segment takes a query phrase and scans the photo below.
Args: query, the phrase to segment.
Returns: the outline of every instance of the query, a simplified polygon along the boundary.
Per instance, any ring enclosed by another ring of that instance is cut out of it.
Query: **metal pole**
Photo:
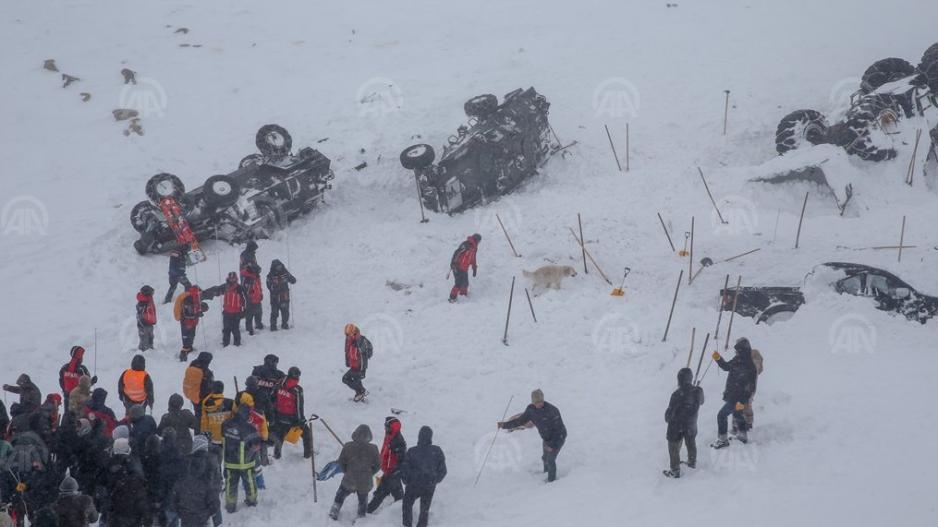
[[[617,155],[612,137],[607,125],[604,124],[604,126],[609,142],[611,148],[614,155],[617,166],[619,172],[622,172],[622,168]]]
[[[532,316],[533,319],[536,324],[537,322],[536,316],[535,314],[532,301],[529,292],[527,288],[525,288],[525,291],[527,299]]]
[[[694,347],[696,330],[695,326],[693,329],[692,327],[692,333],[689,353],[688,356],[687,363],[686,367],[689,368],[691,363]]]
[[[724,353],[728,348],[729,342],[731,335],[733,324],[734,319],[739,295],[741,283],[741,274],[738,278],[734,299],[733,306],[727,331],[726,339],[724,349]]]
[[[521,256],[516,250],[509,235],[500,218],[499,214],[496,213],[496,218],[504,234],[515,257],[521,258]]]
[[[902,263],[901,262],[904,238],[904,233],[906,222],[906,216],[903,216],[902,221],[902,225],[901,229],[899,246],[898,251],[898,262]]]
[[[666,342],[675,307],[679,291],[683,277],[683,268],[680,272],[679,277],[675,291],[670,312],[667,323],[665,332],[663,337],[662,342]]]
[[[727,133],[728,116],[729,100],[730,90],[724,90],[725,94],[725,109],[724,114],[723,133],[724,137]]]
[[[672,252],[676,252],[676,248],[675,247],[668,231],[662,218],[659,211],[657,214],[660,222],[668,241],[670,246],[671,246]]]
[[[475,478],[474,487],[478,484],[492,449],[493,448],[499,432],[502,428],[498,428],[494,436],[491,444],[485,456],[481,467],[476,479]],[[513,400],[513,394],[509,400],[508,404],[507,404],[502,418],[500,422],[504,422],[511,404]]]
[[[701,168],[698,166],[697,168],[711,202],[718,215],[719,220],[723,224],[727,224],[728,222],[724,220],[720,211],[713,197],[708,185]]]
[[[582,223],[581,219],[581,215],[582,214],[578,213],[578,220],[580,237],[580,241],[585,274],[588,274],[588,270],[586,256],[585,243],[585,239],[583,235]]]
[[[806,192],[801,213],[797,232],[796,239],[795,249],[799,249],[800,237],[801,230],[802,228],[803,220],[806,208],[807,201],[809,196],[809,192]]]
[[[724,310],[725,300],[726,291],[728,287],[728,281],[730,276],[731,275],[727,274],[725,280],[724,288],[721,292],[720,304],[719,308],[718,317],[717,323],[715,331],[713,335],[714,341],[717,342],[719,337],[719,331],[721,323],[722,314]]]
[[[508,346],[508,333],[510,317],[511,310],[513,298],[513,292],[515,284],[515,278],[513,275],[508,306],[505,326],[503,339],[502,341],[505,346]]]
[[[689,265],[688,278],[688,284],[691,285],[694,277],[693,273],[693,269],[694,255],[693,257],[694,241],[695,219],[692,215],[690,239]]]

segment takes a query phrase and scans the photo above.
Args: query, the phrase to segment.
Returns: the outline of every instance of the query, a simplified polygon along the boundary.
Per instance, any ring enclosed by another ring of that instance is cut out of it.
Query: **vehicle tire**
[[[151,177],[147,182],[145,190],[147,197],[154,203],[159,203],[160,199],[170,197],[178,200],[185,192],[185,187],[179,178],[173,174],[165,173],[161,173]]]
[[[285,128],[275,124],[269,124],[261,127],[256,134],[256,146],[263,155],[272,157],[285,156],[291,152],[292,146],[292,138]]]
[[[887,130],[901,118],[901,108],[891,97],[883,95],[873,95],[864,97],[854,109],[848,114],[843,131],[842,137],[837,141],[850,154],[855,155],[867,161],[879,162],[894,159],[897,154],[896,150],[890,146],[883,146],[874,141],[874,131],[877,136],[882,135],[881,130]]]
[[[435,152],[431,145],[425,144],[419,144],[406,148],[400,155],[400,162],[405,169],[412,170],[429,167],[435,159]]]
[[[498,101],[495,95],[489,94],[484,94],[472,98],[464,103],[464,110],[467,116],[471,118],[483,119],[495,111],[498,107]]]
[[[915,75],[916,69],[906,60],[899,58],[887,58],[875,62],[865,71],[861,79],[861,87],[860,89],[862,93],[871,93],[883,85],[910,76]]]
[[[145,232],[148,226],[153,219],[159,220],[162,214],[157,207],[148,201],[141,201],[131,209],[130,220],[133,227],[137,232]]]
[[[757,320],[757,324],[765,324],[769,326],[773,325],[778,322],[783,322],[791,319],[794,315],[796,311],[788,306],[776,306],[778,307],[771,308],[762,313]]]
[[[809,109],[795,110],[783,118],[779,123],[776,134],[776,150],[780,155],[800,147],[806,143],[817,145],[826,142],[829,126],[825,117],[819,112]]]
[[[149,251],[149,245],[142,239],[137,239],[133,244],[134,249],[136,250],[139,255],[146,255]]]
[[[240,196],[240,188],[237,181],[232,177],[225,175],[215,175],[208,178],[203,187],[203,197],[207,205],[217,208],[225,208],[235,204]]]
[[[938,42],[926,50],[919,65],[918,70],[925,78],[926,82],[933,94],[938,95]]]
[[[250,154],[242,159],[239,163],[239,168],[244,168],[248,166],[258,166],[264,164],[264,157],[259,154]]]

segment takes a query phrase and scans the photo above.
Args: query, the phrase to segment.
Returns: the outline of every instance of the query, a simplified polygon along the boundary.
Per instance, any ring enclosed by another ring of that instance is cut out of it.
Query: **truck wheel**
[[[435,153],[433,147],[427,144],[419,144],[406,148],[400,155],[400,162],[405,169],[412,170],[429,167],[435,159]]]
[[[149,224],[155,220],[158,222],[161,214],[158,208],[148,201],[143,201],[135,205],[131,211],[130,218],[133,228],[138,232],[145,232]]]
[[[821,113],[810,109],[795,110],[783,118],[779,123],[776,134],[776,150],[780,155],[800,147],[806,143],[817,145],[825,142],[829,127],[826,119]]]
[[[264,157],[259,154],[250,154],[242,159],[239,163],[239,168],[244,168],[248,166],[257,166],[262,165],[264,161]]]
[[[256,134],[256,146],[263,155],[274,157],[288,155],[292,148],[292,138],[285,128],[275,124],[269,124],[261,127]]]
[[[871,95],[863,98],[860,102],[848,115],[845,124],[845,140],[839,141],[849,154],[856,155],[864,160],[876,162],[890,160],[896,157],[897,151],[890,146],[883,146],[876,139],[890,132],[900,118],[901,110],[891,97],[883,95]]]
[[[928,85],[933,94],[938,94],[938,42],[926,50],[919,65],[918,69],[925,78]]]
[[[861,79],[861,92],[866,93],[871,93],[883,85],[915,74],[915,68],[906,60],[899,58],[887,58],[875,62],[865,71]]]
[[[173,174],[165,173],[161,173],[151,177],[147,182],[145,190],[147,197],[154,203],[159,203],[160,199],[172,197],[178,200],[185,192],[185,187],[179,178]]]
[[[236,203],[240,196],[240,189],[236,180],[230,176],[224,175],[215,175],[208,178],[203,187],[203,197],[207,205],[216,208],[226,208]]]
[[[471,118],[483,119],[495,111],[498,107],[498,102],[496,96],[491,94],[484,94],[472,98],[464,103],[464,110],[467,116]]]

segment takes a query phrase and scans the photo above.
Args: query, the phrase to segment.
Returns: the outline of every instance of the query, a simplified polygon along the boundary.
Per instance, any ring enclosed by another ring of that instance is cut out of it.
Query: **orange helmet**
[[[353,324],[351,323],[347,323],[344,330],[346,336],[350,336],[357,335],[359,332],[359,328]]]

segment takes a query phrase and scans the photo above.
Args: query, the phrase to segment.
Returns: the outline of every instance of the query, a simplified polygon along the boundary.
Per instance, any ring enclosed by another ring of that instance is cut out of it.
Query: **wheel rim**
[[[212,184],[212,190],[216,195],[221,196],[226,196],[230,195],[232,191],[232,187],[230,183],[226,181],[217,181]]]
[[[804,139],[813,144],[815,144],[820,141],[820,140],[823,135],[823,127],[816,123],[810,123],[805,127],[802,135]]]
[[[166,179],[158,182],[155,186],[156,193],[162,197],[168,197],[174,195],[175,191],[175,186],[170,180]]]
[[[410,149],[405,155],[409,158],[417,158],[425,154],[427,150],[426,146],[420,145],[421,146],[416,146]]]
[[[266,141],[270,146],[278,149],[283,148],[285,143],[285,139],[280,133],[276,132],[269,132],[266,137]]]

